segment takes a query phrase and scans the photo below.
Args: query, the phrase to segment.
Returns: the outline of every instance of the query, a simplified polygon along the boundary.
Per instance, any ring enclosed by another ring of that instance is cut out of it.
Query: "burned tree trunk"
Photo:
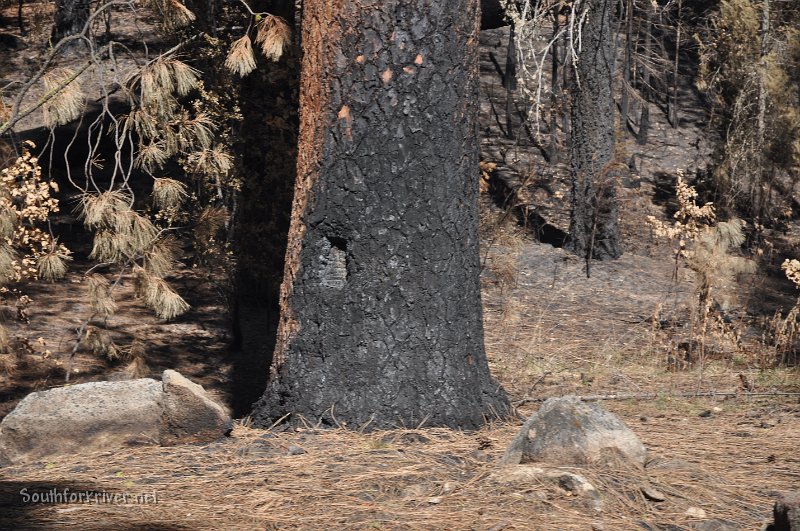
[[[633,88],[632,73],[633,49],[635,45],[633,41],[634,37],[633,32],[634,4],[633,0],[627,0],[625,6],[625,16],[626,30],[624,60],[622,71],[621,101],[620,105],[621,121],[623,127],[627,127],[629,118],[630,108],[630,92]]]
[[[508,24],[503,6],[500,0],[480,0],[481,18],[481,29],[492,29],[502,27]]]
[[[505,73],[503,79],[503,84],[506,91],[506,137],[512,140],[516,138],[514,128],[514,97],[518,87],[517,72],[518,60],[515,39],[515,26],[511,23],[509,31],[509,39],[507,49]]]
[[[507,409],[507,398],[490,377],[483,344],[479,278],[477,185],[478,1],[392,0],[377,2],[305,0],[303,7],[299,158],[289,242],[281,298],[281,318],[269,385],[252,413],[255,424],[265,426],[287,414],[334,424],[373,428],[421,424],[473,428]]]
[[[615,2],[611,0],[589,0],[587,7],[589,12],[582,30],[582,46],[579,56],[572,94],[571,165],[572,191],[572,209],[568,249],[587,260],[617,258],[623,254],[619,233],[615,175],[613,160],[615,143],[615,117],[612,87],[615,65],[613,11]]]
[[[56,4],[55,19],[55,24],[52,33],[52,41],[56,42],[65,37],[78,34],[82,32],[90,15],[90,4],[89,0],[58,0]]]
[[[557,4],[552,9],[552,44],[550,52],[551,56],[551,91],[550,96],[549,123],[550,143],[546,151],[547,160],[552,166],[559,163],[561,145],[558,130],[560,120],[563,133],[567,134],[566,111],[565,106],[561,103],[563,96],[563,72],[566,68],[566,49],[564,36],[559,37],[564,21],[563,5]]]
[[[652,16],[653,6],[645,4],[644,9],[645,16],[644,23],[644,35],[645,41],[641,52],[644,56],[643,80],[641,87],[642,98],[643,98],[639,123],[639,129],[637,135],[637,144],[642,145],[647,145],[650,126],[649,101],[651,90],[651,76],[649,63],[653,55],[652,48]]]
[[[682,0],[677,0],[676,27],[674,58],[674,65],[672,75],[672,84],[668,98],[668,120],[672,127],[676,129],[680,126],[679,122],[678,109],[679,107],[678,94],[680,75],[680,62],[682,31]]]

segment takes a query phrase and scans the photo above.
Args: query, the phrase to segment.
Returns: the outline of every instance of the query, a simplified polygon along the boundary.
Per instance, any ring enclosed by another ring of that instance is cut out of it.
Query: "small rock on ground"
[[[504,465],[543,461],[555,465],[569,465],[595,463],[611,458],[618,459],[640,466],[644,465],[646,458],[646,449],[638,437],[617,416],[594,403],[585,402],[573,396],[552,398],[544,402],[538,411],[527,420],[508,447],[502,459]]]

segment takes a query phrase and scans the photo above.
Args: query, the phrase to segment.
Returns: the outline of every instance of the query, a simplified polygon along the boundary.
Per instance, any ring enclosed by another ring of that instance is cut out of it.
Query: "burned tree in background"
[[[579,256],[590,259],[612,259],[621,256],[623,251],[620,239],[614,165],[616,111],[613,98],[613,81],[615,69],[615,39],[614,2],[610,0],[590,0],[584,5],[588,12],[585,23],[581,29],[581,43],[572,92],[571,167],[572,189],[572,208],[568,248]]]
[[[446,4],[433,0],[372,2],[368,7],[354,0],[331,3],[315,0],[304,2],[302,24],[301,109],[298,170],[281,301],[282,313],[270,382],[252,417],[257,425],[267,425],[289,413],[332,424],[377,427],[425,424],[472,428],[507,409],[506,396],[490,376],[484,350],[479,279],[477,183],[478,0],[459,0]]]
[[[56,3],[54,26],[52,33],[52,37],[53,41],[57,41],[65,37],[81,33],[90,16],[90,0],[58,0]]]

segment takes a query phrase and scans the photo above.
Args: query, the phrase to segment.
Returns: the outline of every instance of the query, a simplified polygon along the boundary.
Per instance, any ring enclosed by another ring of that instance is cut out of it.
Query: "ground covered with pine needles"
[[[100,454],[66,457],[0,470],[0,528],[18,529],[356,529],[687,529],[724,522],[736,529],[759,529],[770,518],[773,499],[779,491],[791,489],[800,481],[800,460],[794,446],[800,435],[800,403],[797,395],[779,394],[800,392],[797,368],[757,369],[727,356],[679,371],[670,366],[667,334],[647,320],[673,281],[667,265],[660,269],[656,260],[636,255],[596,266],[592,279],[580,274],[582,265],[561,250],[523,240],[519,243],[516,283],[501,282],[488,263],[483,278],[487,344],[491,366],[523,417],[534,412],[543,398],[568,394],[607,396],[603,405],[621,416],[649,448],[652,464],[644,469],[616,466],[567,469],[585,476],[602,493],[602,511],[597,511],[588,500],[548,483],[514,480],[496,464],[520,424],[520,419],[493,420],[478,433],[466,433],[425,426],[366,433],[338,429],[318,430],[311,425],[298,431],[254,430],[242,419],[229,439],[210,445],[112,450]],[[128,503],[25,504],[20,490],[27,487],[29,492],[51,490],[126,494]],[[641,490],[645,486],[664,494],[664,502],[649,501]],[[688,397],[694,393],[728,393],[717,396]],[[141,504],[130,501],[136,496],[150,496]],[[745,390],[741,374],[752,384]]]
[[[774,493],[797,486],[800,460],[792,449],[798,437],[798,401],[736,399],[721,404],[721,412],[702,418],[695,411],[712,405],[705,401],[677,401],[609,404],[643,438],[654,462],[646,470],[621,467],[566,469],[584,475],[601,492],[603,508],[599,513],[585,500],[550,484],[509,479],[494,464],[519,426],[514,422],[493,423],[475,434],[430,428],[364,433],[342,430],[307,430],[279,433],[237,427],[230,439],[211,445],[137,449],[71,457],[2,471],[0,525],[7,529],[408,529],[609,529],[691,529],[708,520],[725,521],[735,529],[759,529],[769,517]],[[29,492],[49,489],[152,495],[148,504],[22,504],[20,490],[27,487]],[[641,492],[644,484],[665,494],[665,502],[649,502]]]

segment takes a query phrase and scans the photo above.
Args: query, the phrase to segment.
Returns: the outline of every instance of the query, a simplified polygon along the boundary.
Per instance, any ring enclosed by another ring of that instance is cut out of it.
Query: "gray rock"
[[[594,403],[583,402],[576,396],[550,399],[544,402],[538,411],[528,419],[508,447],[502,461],[503,465],[543,461],[556,465],[568,465],[594,463],[610,458],[619,458],[642,467],[646,458],[646,449],[637,436],[616,416]]]
[[[646,484],[641,487],[641,490],[646,499],[656,502],[662,502],[666,500],[666,496],[660,491],[651,485]]]
[[[290,445],[288,448],[288,454],[291,455],[301,455],[305,453],[304,449],[296,445]]]
[[[29,394],[0,423],[0,464],[23,463],[55,455],[67,455],[139,445],[169,445],[188,442],[205,442],[218,439],[231,430],[232,422],[226,411],[208,397],[202,387],[191,382],[175,371],[165,371],[162,383],[148,378],[124,381],[86,383]]]
[[[577,474],[566,472],[551,471],[545,476],[557,481],[559,487],[566,491],[570,492],[577,496],[585,496],[589,501],[592,509],[600,513],[603,509],[603,504],[599,493],[595,487],[585,478]]]
[[[775,504],[774,509],[774,523],[769,527],[770,531],[800,531],[800,491],[796,491],[781,494]]]
[[[189,380],[174,370],[165,370],[162,376],[164,399],[164,412],[162,418],[160,440],[162,445],[166,446],[180,444],[211,441],[219,438],[230,432],[232,428],[232,418],[224,408],[212,400],[201,386]]]
[[[56,454],[71,454],[123,446],[158,444],[163,403],[162,385],[153,379],[140,379],[126,382],[96,382],[57,388],[29,394],[0,422],[0,454],[6,461],[15,463],[35,460]]]

